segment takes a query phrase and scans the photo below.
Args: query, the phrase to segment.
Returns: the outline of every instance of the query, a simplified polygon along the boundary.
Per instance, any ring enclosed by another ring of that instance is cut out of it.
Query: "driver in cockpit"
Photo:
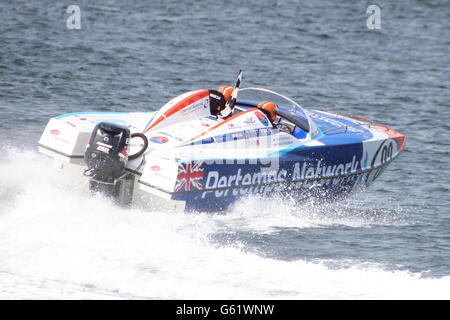
[[[276,110],[277,106],[275,103],[268,101],[261,101],[257,106],[257,108],[261,110],[266,116],[270,121],[272,125],[272,127],[276,128],[276,119],[277,121]]]
[[[273,127],[275,127],[277,118],[276,114],[276,110],[277,106],[275,103],[268,101],[261,101],[256,107],[264,113],[270,121]],[[229,100],[232,96],[233,88],[228,86],[220,86],[217,91],[223,95],[224,99],[226,105]],[[232,110],[229,108],[224,108],[222,109],[218,106],[219,113],[217,114],[219,118],[226,119],[232,116]]]

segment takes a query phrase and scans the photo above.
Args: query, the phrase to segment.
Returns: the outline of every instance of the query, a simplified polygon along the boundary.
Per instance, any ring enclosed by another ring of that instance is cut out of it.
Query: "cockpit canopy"
[[[237,98],[237,105],[252,107],[256,107],[260,101],[269,101],[274,103],[278,106],[275,111],[278,116],[291,122],[306,132],[307,132],[310,137],[313,137],[319,133],[316,126],[307,113],[300,105],[291,99],[268,89],[260,88],[241,88]]]

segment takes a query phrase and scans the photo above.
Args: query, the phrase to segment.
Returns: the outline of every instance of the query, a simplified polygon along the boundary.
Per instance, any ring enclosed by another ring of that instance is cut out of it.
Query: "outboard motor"
[[[130,130],[124,127],[115,124],[103,122],[97,124],[94,128],[85,152],[84,159],[89,169],[84,173],[89,176],[94,180],[100,183],[109,184],[114,184],[116,180],[125,174],[125,167],[128,161],[128,146],[130,138]]]
[[[127,173],[125,170],[128,160],[129,143],[131,135],[129,129],[113,123],[101,122],[96,125],[93,130],[84,156],[84,160],[88,167],[84,174],[90,178],[90,190],[103,193],[114,198],[121,204],[127,204],[131,202],[133,184],[134,180],[134,176]],[[128,194],[123,195],[125,188]]]

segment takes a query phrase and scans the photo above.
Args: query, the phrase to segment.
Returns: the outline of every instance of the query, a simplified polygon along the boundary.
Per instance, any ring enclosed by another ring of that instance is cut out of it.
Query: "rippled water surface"
[[[362,1],[121,1],[76,1],[81,10],[81,30],[71,30],[66,27],[68,1],[17,1],[0,4],[0,239],[0,298],[62,298],[91,299],[226,299],[230,298],[303,299],[450,298],[450,76],[450,10],[447,1],[377,1],[381,11],[381,30],[369,30],[366,24],[368,2]],[[242,201],[225,215],[189,215],[167,212],[150,212],[137,206],[130,209],[117,208],[101,197],[91,197],[86,190],[55,172],[51,160],[37,152],[37,142],[49,118],[63,113],[82,111],[153,111],[173,97],[185,91],[232,84],[239,68],[244,69],[244,86],[262,86],[288,95],[308,108],[317,108],[361,116],[389,126],[407,135],[407,149],[383,174],[370,189],[341,202],[321,206],[252,198]]]

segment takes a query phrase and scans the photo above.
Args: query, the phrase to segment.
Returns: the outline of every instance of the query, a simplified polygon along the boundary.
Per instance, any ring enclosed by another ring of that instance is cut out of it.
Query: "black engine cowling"
[[[116,180],[125,175],[125,168],[128,162],[128,158],[130,135],[130,130],[122,126],[116,124],[104,122],[100,122],[94,127],[84,156],[84,160],[88,167],[86,174],[92,179],[97,182],[105,184],[115,184]]]

